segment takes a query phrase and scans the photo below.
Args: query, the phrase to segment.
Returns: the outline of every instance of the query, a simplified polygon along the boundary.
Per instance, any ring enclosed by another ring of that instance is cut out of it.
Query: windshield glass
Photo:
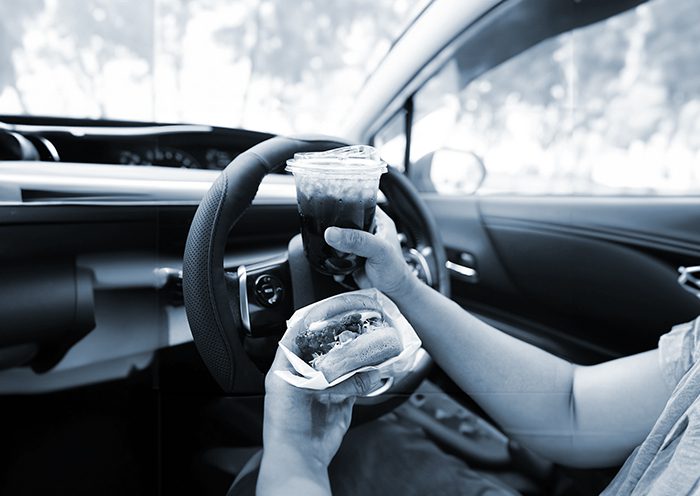
[[[392,42],[430,0],[348,0],[343,2],[270,0],[120,0],[0,0],[0,113],[171,122],[202,123],[282,133],[305,132],[331,133],[368,75],[390,48]]]

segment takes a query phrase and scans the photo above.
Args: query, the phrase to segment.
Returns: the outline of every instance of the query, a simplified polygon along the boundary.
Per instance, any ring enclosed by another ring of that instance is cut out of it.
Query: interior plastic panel
[[[652,249],[657,249],[700,258],[700,198],[696,197],[480,197],[479,208],[485,224],[491,226],[498,224],[534,224],[537,230],[549,228],[562,232],[579,233],[590,237],[618,242],[624,242]]]
[[[448,249],[473,252],[479,265],[480,282],[472,287],[464,284],[456,285],[455,297],[465,306],[482,310],[505,321],[532,322],[518,328],[520,336],[530,334],[533,342],[553,341],[550,347],[567,350],[574,361],[583,354],[575,342],[598,352],[598,360],[634,353],[655,347],[659,336],[677,323],[689,320],[700,313],[700,300],[682,290],[676,282],[678,265],[700,263],[700,198],[467,197],[463,198],[441,198],[435,195],[427,199],[437,218]],[[540,330],[555,329],[554,333]]]
[[[47,292],[41,299],[20,306],[13,296],[16,286],[10,279],[0,286],[0,294],[7,297],[6,306],[36,317],[37,325],[20,329],[27,339],[10,339],[13,328],[0,327],[0,365],[33,364],[29,361],[42,352],[42,347],[20,349],[12,343],[24,341],[32,342],[60,323],[54,311],[52,320],[41,326],[45,312],[37,305],[44,300],[52,303],[57,296],[58,274],[40,268],[52,267],[61,261],[70,260],[81,274],[86,273],[94,294],[94,310],[95,328],[73,346],[58,364],[40,375],[29,367],[18,367],[0,371],[0,394],[52,391],[124,377],[149,365],[156,350],[192,341],[183,306],[171,305],[168,294],[161,292],[160,270],[178,271],[181,267],[184,241],[194,210],[192,205],[35,205],[0,206],[0,239],[8,241],[0,246],[6,264],[15,268],[18,280],[29,281],[28,276],[35,273],[35,284],[45,285]],[[296,204],[256,204],[248,211],[235,230],[235,243],[230,243],[224,262],[225,267],[234,267],[273,256],[286,248],[287,241],[298,229]],[[265,219],[276,218],[276,229],[271,231]],[[65,300],[70,294],[62,291]]]
[[[494,241],[499,257],[522,294],[543,311],[555,312],[577,321],[577,325],[570,328],[572,332],[582,333],[585,338],[623,352],[634,352],[655,347],[659,333],[669,329],[674,324],[692,319],[700,312],[700,301],[682,289],[676,282],[677,274],[674,267],[656,258],[629,247],[576,235],[561,234],[496,226],[489,228],[489,233]]]
[[[464,198],[443,196],[436,194],[422,194],[438,222],[444,244],[449,253],[468,253],[473,257],[477,267],[480,286],[494,289],[504,292],[515,293],[516,291],[496,254],[494,247],[480,219],[478,205],[473,197]],[[456,263],[460,260],[451,260]]]

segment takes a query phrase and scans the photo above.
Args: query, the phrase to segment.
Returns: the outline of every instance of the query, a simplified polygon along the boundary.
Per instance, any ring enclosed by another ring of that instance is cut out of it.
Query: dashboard
[[[149,366],[157,350],[192,341],[175,274],[180,272],[187,233],[198,203],[224,167],[239,154],[267,138],[269,134],[209,126],[0,116],[0,250],[4,267],[0,285],[0,394],[47,392],[121,378]],[[230,234],[224,266],[234,268],[279,255],[298,231],[294,179],[285,173],[266,176],[253,203]]]
[[[222,170],[241,152],[272,136],[271,134],[203,125],[164,124],[114,121],[94,121],[90,120],[7,116],[0,115],[0,160],[34,160],[54,162],[91,163],[126,165],[151,165],[177,168]]]
[[[224,168],[236,156],[271,136],[263,133],[207,126],[112,122],[0,116],[0,251],[4,268],[0,286],[0,395],[48,392],[128,377],[133,371],[149,367],[159,349],[181,345],[190,346],[192,341],[178,281],[189,227],[200,201]],[[223,265],[231,271],[281,257],[287,252],[288,243],[300,233],[294,179],[290,174],[268,174],[263,180],[252,203],[229,233]],[[385,207],[385,197],[379,194],[379,202]]]

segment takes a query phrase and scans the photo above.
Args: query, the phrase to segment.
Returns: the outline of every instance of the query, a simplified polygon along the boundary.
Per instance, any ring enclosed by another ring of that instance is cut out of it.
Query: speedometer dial
[[[187,168],[200,168],[200,166],[196,159],[189,154],[175,148],[159,147],[148,151],[145,154],[145,158],[148,163],[152,165]]]
[[[158,148],[148,149],[144,152],[140,153],[132,150],[122,150],[119,155],[119,163],[127,165],[153,165],[170,167],[189,168],[201,168],[199,162],[191,155],[181,150],[168,147],[156,147]]]
[[[119,154],[119,163],[123,165],[138,165],[143,164],[143,160],[141,156],[133,151],[127,150],[122,150]]]

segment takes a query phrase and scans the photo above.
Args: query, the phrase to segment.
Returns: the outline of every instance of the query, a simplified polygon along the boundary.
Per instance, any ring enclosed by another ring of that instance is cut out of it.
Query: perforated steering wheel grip
[[[185,248],[183,264],[183,291],[187,317],[195,344],[203,360],[218,383],[225,392],[262,391],[263,375],[254,365],[243,348],[240,330],[242,325],[238,301],[231,301],[232,295],[227,291],[223,264],[224,254],[230,231],[251,204],[260,184],[265,176],[282,168],[288,158],[301,151],[321,151],[349,145],[341,140],[323,136],[313,137],[275,137],[258,144],[235,158],[220,175],[203,198],[193,218]]]

